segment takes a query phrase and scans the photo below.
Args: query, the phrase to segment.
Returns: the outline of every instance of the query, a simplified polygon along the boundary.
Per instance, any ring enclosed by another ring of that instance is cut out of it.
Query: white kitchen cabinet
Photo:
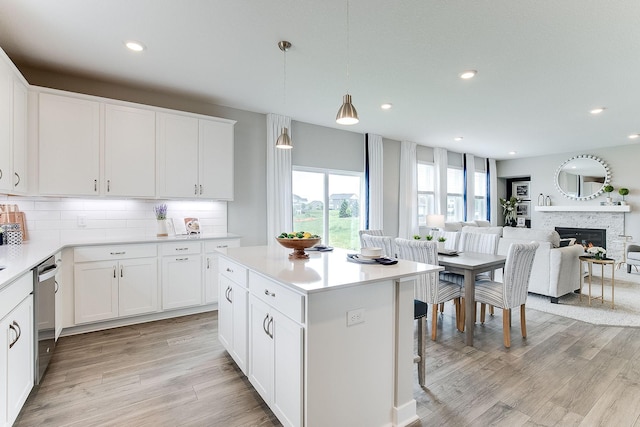
[[[28,94],[27,87],[15,77],[13,83],[13,128],[12,181],[13,179],[11,193],[25,194],[28,188],[27,159],[27,136],[28,118],[27,103]]]
[[[219,286],[219,281],[218,276],[219,272],[218,267],[218,249],[230,247],[240,247],[240,239],[229,239],[227,240],[222,240],[208,241],[204,242],[204,249],[205,253],[204,257],[205,281],[205,290],[204,303],[207,304],[218,302]]]
[[[218,338],[234,360],[243,373],[247,374],[248,330],[248,305],[247,272],[245,268],[226,259],[219,258],[219,291],[218,314]]]
[[[9,426],[13,424],[28,396],[34,384],[34,348],[33,297],[31,293],[33,286],[33,277],[31,271],[7,286],[0,294],[0,426]]]
[[[157,249],[155,245],[129,245],[127,246],[108,246],[82,247],[74,249],[75,324],[107,320],[122,317],[158,311]]]
[[[100,104],[95,101],[46,93],[39,93],[39,123],[39,193],[45,195],[64,195],[87,196],[99,194],[100,165],[99,160],[100,136]]]
[[[177,197],[233,200],[233,121],[209,120],[176,114],[157,113],[157,141],[158,159],[157,174],[158,197]]]
[[[154,111],[118,105],[105,104],[105,145],[104,154],[105,178],[103,184],[103,194],[107,195],[137,197],[153,197],[155,193],[155,132],[156,128]]]
[[[200,242],[181,242],[177,243],[166,243],[162,245],[162,308],[166,310],[201,305],[203,301],[203,276],[201,246]]]
[[[62,270],[60,270],[56,273],[55,280],[55,340],[57,341],[62,331],[63,327],[63,296],[62,298],[64,282]],[[56,264],[62,264],[62,252],[58,252],[55,256]]]
[[[4,192],[10,192],[12,185],[11,167],[12,135],[11,131],[12,127],[12,113],[13,105],[12,101],[13,83],[13,78],[12,71],[5,56],[1,54],[0,61],[0,150],[3,154],[0,158],[0,190]]]

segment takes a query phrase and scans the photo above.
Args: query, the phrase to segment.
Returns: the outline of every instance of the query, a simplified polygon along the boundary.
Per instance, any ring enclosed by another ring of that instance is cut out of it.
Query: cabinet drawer
[[[276,282],[259,275],[253,272],[249,272],[249,289],[252,294],[292,319],[300,323],[304,323],[304,296],[297,293]]]
[[[208,253],[214,252],[217,249],[229,247],[239,247],[240,243],[239,239],[231,239],[227,240],[218,240],[206,241],[204,242],[205,252]]]
[[[8,285],[0,293],[0,320],[8,314],[23,300],[33,291],[33,273],[29,272]]]
[[[157,246],[154,244],[149,244],[147,245],[129,245],[107,246],[97,246],[79,247],[74,249],[74,262],[85,262],[107,260],[116,260],[130,258],[134,258],[157,257]]]
[[[218,264],[219,272],[237,284],[238,284],[246,288],[247,284],[247,269],[244,267],[234,262],[227,259],[228,258],[218,257]]]
[[[165,243],[161,245],[161,249],[162,255],[176,255],[197,254],[201,253],[201,242],[177,242],[175,243]]]

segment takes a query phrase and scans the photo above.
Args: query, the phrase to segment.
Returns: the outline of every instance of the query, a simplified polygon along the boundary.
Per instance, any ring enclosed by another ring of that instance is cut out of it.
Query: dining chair
[[[362,243],[362,247],[377,247],[382,248],[382,256],[385,256],[393,258],[397,258],[397,252],[395,243],[393,238],[389,236],[381,236],[375,235],[363,234],[359,237],[361,237]]]
[[[475,286],[475,301],[481,303],[481,323],[484,323],[485,303],[503,309],[503,341],[506,348],[510,348],[511,309],[520,306],[521,333],[524,339],[527,335],[526,330],[525,305],[528,293],[528,286],[536,250],[539,245],[536,241],[528,244],[517,243],[511,244],[508,251],[504,269],[503,282],[498,282],[488,279],[477,280]]]
[[[440,236],[446,239],[444,243],[444,249],[453,251],[458,250],[458,243],[459,237],[461,233],[457,232],[437,230],[430,233],[433,237],[435,242]]]
[[[374,236],[382,236],[384,235],[383,230],[372,229],[369,229],[365,230],[359,230],[360,241],[361,247],[365,247],[362,238],[362,234],[366,234]]]

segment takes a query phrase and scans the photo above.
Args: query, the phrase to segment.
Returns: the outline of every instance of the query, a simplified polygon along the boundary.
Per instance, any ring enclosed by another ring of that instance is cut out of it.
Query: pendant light
[[[290,42],[286,41],[280,41],[278,44],[279,49],[283,52],[284,57],[283,74],[283,105],[286,104],[286,53],[288,49],[292,46]],[[276,144],[276,148],[285,149],[292,149],[292,144],[291,139],[288,133],[288,129],[285,127],[283,127],[281,135],[277,139]]]
[[[352,103],[352,96],[348,93],[349,77],[349,28],[349,0],[347,0],[346,14],[347,28],[347,36],[346,40],[347,50],[347,93],[343,97],[343,104],[339,109],[336,118],[336,123],[344,125],[350,125],[358,123],[359,121],[358,115],[356,110]]]

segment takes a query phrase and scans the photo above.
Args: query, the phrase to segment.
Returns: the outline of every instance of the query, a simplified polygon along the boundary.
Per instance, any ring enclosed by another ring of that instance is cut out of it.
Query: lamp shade
[[[290,136],[288,134],[288,129],[284,126],[282,133],[278,138],[276,142],[276,148],[285,149],[290,149],[292,148],[292,144]]]
[[[352,99],[350,94],[346,94],[343,98],[343,103],[338,112],[336,117],[336,121],[338,124],[349,125],[355,124],[359,122],[358,114],[355,108],[352,103]]]
[[[445,216],[440,214],[431,214],[426,216],[426,223],[428,227],[437,228],[444,228],[445,226]]]

